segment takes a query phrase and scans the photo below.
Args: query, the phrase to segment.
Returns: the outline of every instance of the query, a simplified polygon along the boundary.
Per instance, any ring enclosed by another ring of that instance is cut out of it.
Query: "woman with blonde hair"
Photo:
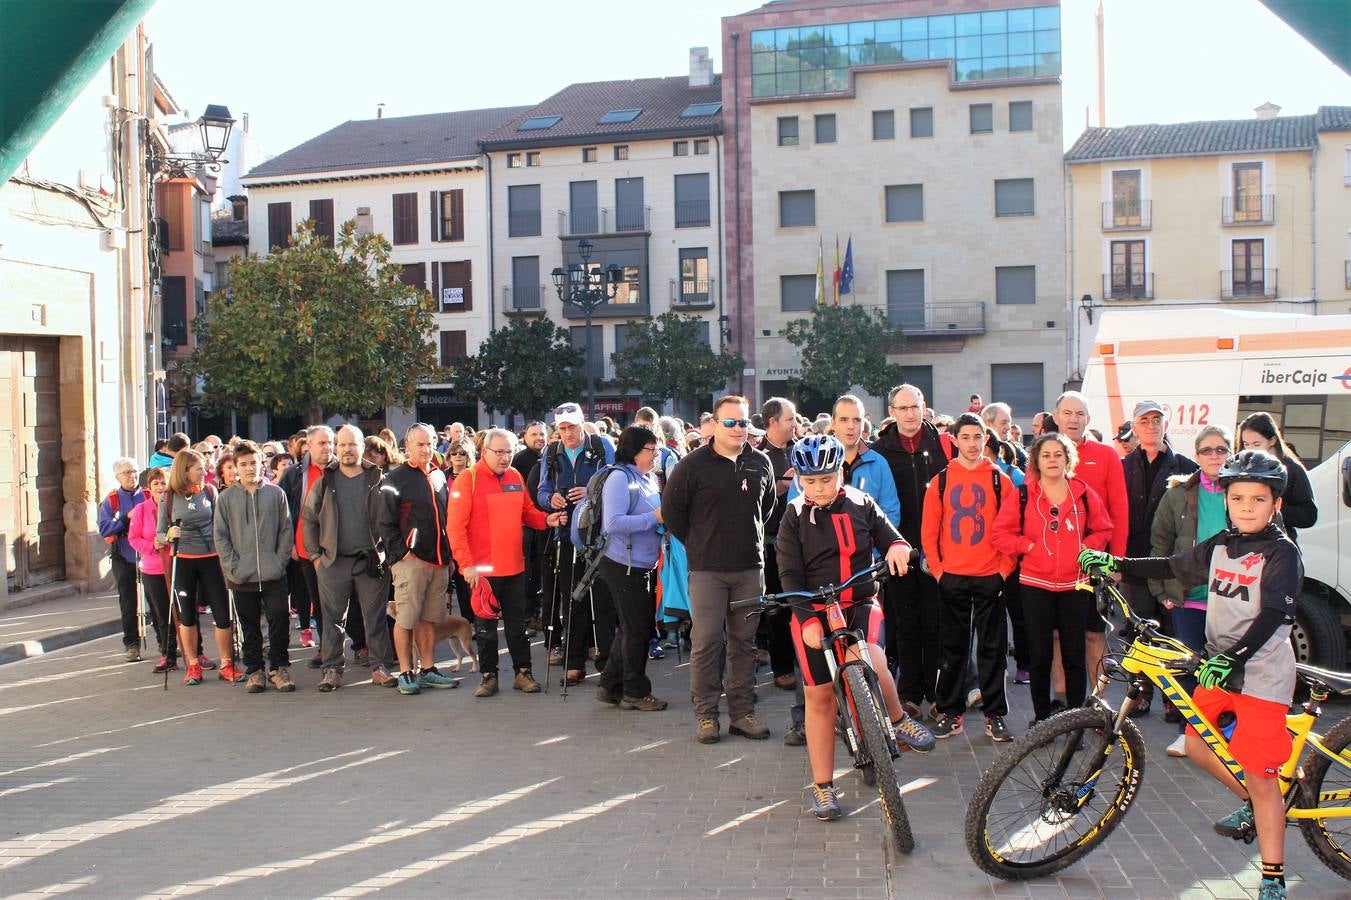
[[[448,467],[447,478],[452,480],[475,463],[478,455],[474,440],[468,437],[464,437],[449,444],[445,454]]]

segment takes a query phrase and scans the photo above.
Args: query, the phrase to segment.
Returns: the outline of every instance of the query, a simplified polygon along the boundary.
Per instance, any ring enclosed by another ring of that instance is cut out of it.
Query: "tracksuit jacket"
[[[519,574],[525,571],[521,526],[543,531],[547,526],[547,514],[530,502],[520,473],[509,467],[500,477],[481,460],[457,476],[450,490],[447,531],[455,561],[461,570],[473,565],[482,575],[501,578]]]
[[[924,421],[921,426],[916,447],[913,452],[904,445],[895,422],[889,423],[881,429],[871,449],[882,456],[891,471],[898,498],[898,506],[904,513],[896,524],[902,535],[913,548],[921,545],[921,516],[928,484],[951,460],[950,444],[930,422]]]
[[[925,494],[922,534],[923,550],[930,571],[938,581],[946,571],[953,574],[980,577],[996,574],[1007,578],[1016,566],[1014,558],[998,550],[991,539],[998,510],[1011,504],[1016,508],[1020,497],[1010,481],[988,458],[982,457],[975,469],[968,469],[955,459],[947,467],[946,496],[939,497],[940,476],[935,476]],[[1001,480],[997,501],[994,480]]]
[[[214,523],[214,538],[226,584],[232,590],[262,592],[264,583],[281,581],[285,577],[293,545],[293,532],[285,493],[275,485],[261,482],[251,494],[241,484],[222,492],[219,498]]]
[[[125,491],[119,486],[100,503],[97,512],[99,533],[104,539],[113,538],[111,544],[112,552],[116,553],[125,561],[135,565],[137,561],[136,553],[127,540],[131,516],[134,510],[146,497],[145,492],[139,489],[132,491]],[[112,507],[112,499],[115,494],[118,499],[118,511],[114,514]]]
[[[411,552],[417,558],[433,566],[448,566],[452,563],[451,550],[446,533],[448,490],[445,472],[435,468],[425,471],[406,463],[390,470],[385,476],[380,488],[381,498],[377,528],[385,551],[386,562],[392,566]],[[414,528],[417,532],[415,545],[409,546]],[[519,530],[515,540],[520,543]]]
[[[1020,584],[1058,592],[1074,590],[1083,578],[1077,559],[1082,548],[1105,550],[1113,534],[1112,523],[1100,498],[1087,485],[1075,478],[1069,478],[1070,499],[1060,504],[1051,504],[1042,491],[1040,479],[1031,479],[1026,483],[1027,503],[1020,517],[1020,499],[1016,489],[1012,498],[1005,497],[995,521],[992,541],[997,550],[1014,558],[1021,557]],[[1052,507],[1058,511],[1056,517],[1050,514]]]
[[[1188,475],[1198,470],[1198,464],[1186,456],[1175,453],[1166,440],[1152,480],[1147,483],[1146,455],[1143,448],[1136,449],[1123,458],[1122,464],[1129,505],[1129,528],[1126,555],[1134,557],[1148,556],[1151,549],[1151,530],[1156,511],[1172,477]]]
[[[764,525],[775,507],[774,472],[768,456],[747,443],[735,459],[729,459],[717,453],[711,443],[693,450],[673,469],[662,495],[662,518],[668,531],[683,543],[687,551],[690,571],[743,571],[762,568],[764,564]]]

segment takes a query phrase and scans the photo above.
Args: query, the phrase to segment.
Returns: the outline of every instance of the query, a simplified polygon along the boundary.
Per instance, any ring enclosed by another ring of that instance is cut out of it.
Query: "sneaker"
[[[907,748],[921,753],[931,751],[935,744],[934,734],[914,717],[906,715],[898,722],[892,722],[892,728],[897,740],[903,744],[903,749]]]
[[[317,652],[311,659],[309,659],[307,664],[310,669],[319,669],[323,667],[323,658],[321,652]]]
[[[541,691],[541,686],[533,677],[532,672],[528,669],[522,669],[517,672],[513,681],[513,689],[525,693],[537,693]]]
[[[730,722],[729,727],[729,733],[739,735],[754,740],[766,740],[770,735],[769,729],[764,724],[759,722],[754,713],[749,713],[744,716]]]
[[[561,685],[575,686],[583,681],[585,677],[585,670],[568,669],[559,681]]]
[[[667,701],[661,700],[650,695],[640,698],[623,697],[620,703],[621,708],[648,712],[665,710],[668,706]]]
[[[837,790],[833,785],[824,787],[814,784],[807,788],[810,800],[810,811],[819,819],[826,821],[838,819],[842,816],[842,811],[838,801]]]
[[[341,687],[342,679],[342,672],[335,668],[326,668],[318,686],[319,692],[331,692]]]
[[[1235,839],[1242,839],[1256,828],[1252,810],[1249,804],[1244,805],[1215,823],[1214,830],[1217,834]]]
[[[264,692],[266,685],[266,677],[264,671],[259,669],[254,671],[247,676],[246,687],[247,692],[253,694]]]
[[[933,736],[938,739],[944,739],[961,734],[963,730],[963,716],[959,714],[941,713],[931,729]]]
[[[671,650],[677,649],[679,645],[678,640],[669,632],[661,644],[664,649]]]
[[[199,654],[198,660],[198,664],[202,670],[213,670],[216,668],[216,664],[204,654]]]
[[[561,648],[557,647],[550,649],[548,656],[548,662],[550,666],[560,666],[564,664],[564,656]]]
[[[972,709],[980,707],[983,699],[979,688],[974,688],[967,693],[966,702],[967,708]]]
[[[1048,710],[1048,718],[1066,710],[1068,708],[1065,701],[1058,699],[1053,699],[1049,705]]]
[[[243,681],[245,676],[236,665],[233,660],[227,660],[222,662],[218,674],[218,679],[233,683],[237,683]]]
[[[533,637],[543,630],[542,620],[536,616],[532,616],[527,619],[526,628],[526,633],[527,637]]]
[[[598,702],[616,706],[620,704],[623,695],[617,693],[613,693],[602,685],[597,688],[596,698]]]
[[[124,657],[125,661],[129,663],[137,662],[141,660],[140,648],[134,645],[126,647]]]
[[[270,677],[271,682],[276,690],[280,692],[295,692],[295,685],[290,676],[288,667],[282,666],[272,670]]]
[[[493,696],[497,694],[499,689],[497,673],[485,673],[482,677],[481,684],[473,691],[473,696],[477,698],[485,698]]]
[[[1182,714],[1167,697],[1163,697],[1163,719],[1165,723],[1174,724],[1180,724],[1183,720]]]
[[[1184,758],[1187,756],[1185,735],[1180,733],[1166,748],[1166,752],[1168,756],[1176,758]]]
[[[1015,673],[1014,683],[1022,685],[1023,684],[1030,684],[1030,674],[1028,670],[1019,668]]]
[[[370,658],[368,648],[362,647],[354,653],[356,665],[366,668],[370,668],[372,664]]]
[[[451,689],[458,688],[460,683],[459,679],[451,678],[442,674],[433,666],[421,670],[417,677],[419,686],[423,688],[434,688]]]
[[[719,742],[720,738],[720,728],[717,718],[702,718],[698,720],[695,738],[697,742],[704,744],[711,744]]]
[[[912,701],[902,701],[902,708],[905,713],[909,717],[919,720],[923,718],[922,708],[920,704]]]
[[[1263,879],[1259,889],[1258,900],[1286,900],[1288,894],[1286,886],[1273,879]]]
[[[786,746],[805,746],[806,741],[803,723],[793,722],[784,733],[783,742]]]
[[[202,670],[199,664],[188,664],[183,683],[186,685],[200,685],[202,681]]]
[[[649,659],[656,660],[664,659],[667,655],[656,638],[652,638],[649,643],[649,651],[648,653]]]
[[[1136,718],[1148,715],[1151,708],[1152,698],[1147,696],[1143,696],[1136,699],[1127,713],[1128,718]]]
[[[372,668],[371,680],[374,685],[388,688],[397,686],[397,678],[392,675],[382,666],[377,665]]]
[[[791,674],[779,675],[775,676],[773,680],[776,688],[787,691],[791,691],[795,689],[796,685],[796,675]]]
[[[300,630],[300,646],[303,648],[310,648],[315,646],[314,636],[312,628],[306,627]]]
[[[401,673],[397,679],[397,689],[400,694],[407,695],[415,695],[421,693],[421,686],[418,678],[411,673]]]
[[[985,716],[985,733],[993,742],[1000,743],[1004,743],[1012,741],[1012,736],[1007,727],[1003,716]]]
[[[161,674],[176,669],[177,667],[176,659],[171,659],[166,656],[160,656],[153,670],[154,674]]]

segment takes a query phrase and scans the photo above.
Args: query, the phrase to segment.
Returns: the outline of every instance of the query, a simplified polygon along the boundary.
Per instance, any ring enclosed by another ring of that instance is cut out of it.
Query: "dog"
[[[454,655],[449,667],[456,672],[461,671],[463,656],[469,656],[472,673],[479,671],[473,633],[473,627],[468,620],[460,616],[449,614],[445,620],[434,624],[434,645],[446,639]],[[394,605],[392,601],[388,604],[387,613],[390,618],[394,618]]]

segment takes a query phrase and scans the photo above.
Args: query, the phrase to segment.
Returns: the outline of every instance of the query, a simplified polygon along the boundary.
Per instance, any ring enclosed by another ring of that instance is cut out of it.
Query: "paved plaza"
[[[1233,805],[1186,765],[1161,753],[1173,731],[1155,715],[1143,722],[1150,754],[1142,796],[1107,845],[1057,878],[1010,885],[987,877],[967,858],[961,824],[972,786],[995,752],[976,726],[925,756],[905,754],[900,772],[918,845],[913,855],[893,858],[884,845],[876,795],[851,772],[838,779],[849,816],[831,824],[804,817],[805,752],[780,743],[791,699],[761,670],[759,712],[775,733],[764,743],[731,736],[707,748],[693,742],[686,672],[674,655],[650,664],[655,694],[673,702],[665,713],[626,712],[595,702],[594,677],[563,702],[556,683],[547,695],[502,694],[486,701],[471,697],[472,675],[461,688],[405,698],[363,682],[368,670],[349,666],[346,685],[335,694],[317,694],[318,671],[296,665],[297,693],[251,695],[215,679],[187,689],[176,672],[166,693],[148,663],[123,664],[118,636],[109,636],[0,667],[0,895],[287,897],[356,896],[377,892],[389,897],[1110,897],[1251,897],[1258,883],[1256,848],[1215,837],[1209,823]],[[1316,862],[1293,830],[1287,867],[1295,897],[1348,897],[1347,885]],[[1020,732],[1030,715],[1026,687],[1011,686],[1011,722]]]

